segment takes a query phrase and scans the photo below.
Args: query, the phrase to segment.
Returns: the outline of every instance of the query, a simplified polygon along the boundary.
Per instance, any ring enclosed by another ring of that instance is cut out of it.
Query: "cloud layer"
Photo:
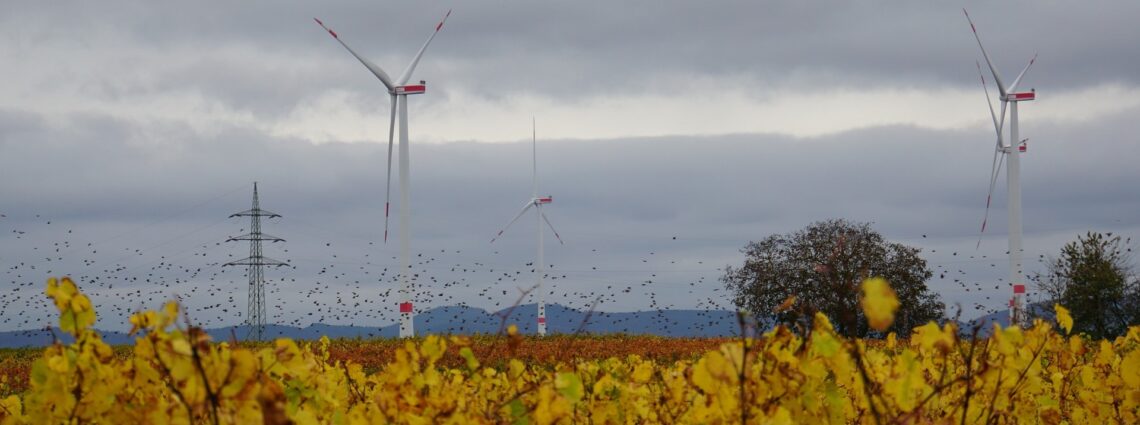
[[[1005,304],[1004,176],[980,251],[975,249],[990,169],[993,134],[972,62],[981,58],[959,7],[887,2],[836,5],[678,2],[609,3],[460,3],[416,72],[430,87],[412,103],[414,241],[420,305],[463,303],[489,308],[512,303],[531,278],[535,223],[523,219],[493,246],[487,242],[530,194],[530,116],[537,116],[541,189],[556,199],[547,211],[567,245],[547,239],[553,286],[548,300],[612,311],[670,307],[727,307],[717,268],[741,262],[740,246],[770,234],[792,232],[816,220],[838,217],[871,222],[890,239],[920,246],[937,271],[932,286],[967,316]],[[289,242],[265,246],[266,255],[292,262],[294,268],[269,271],[273,319],[282,323],[332,322],[383,325],[394,319],[393,246],[381,244],[388,104],[380,84],[310,20],[318,15],[360,51],[396,74],[450,4],[435,1],[400,4],[343,3],[319,8],[308,3],[248,2],[237,5],[158,5],[142,2],[20,4],[0,17],[0,50],[10,61],[0,88],[0,257],[8,268],[1,284],[2,330],[43,325],[42,280],[51,273],[86,277],[98,302],[111,308],[101,325],[119,326],[126,312],[179,294],[211,326],[238,323],[245,308],[245,272],[219,265],[246,255],[248,247],[221,241],[244,232],[249,223],[226,217],[247,207],[251,181],[261,182],[263,207],[285,215],[263,226]],[[1025,79],[1041,99],[1022,107],[1022,135],[1031,138],[1023,169],[1026,245],[1029,263],[1088,229],[1134,234],[1140,226],[1136,191],[1138,58],[1127,53],[1140,32],[1130,21],[1138,5],[1122,1],[1096,8],[1079,5],[1010,2],[968,5],[991,54],[1008,79],[1037,51],[1040,59]]]

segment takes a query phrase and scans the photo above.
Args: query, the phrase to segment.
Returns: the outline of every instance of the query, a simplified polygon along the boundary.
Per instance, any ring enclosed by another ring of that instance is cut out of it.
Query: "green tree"
[[[1059,258],[1051,259],[1046,274],[1037,273],[1033,278],[1038,289],[1044,293],[1049,304],[1058,303],[1069,309],[1074,320],[1073,332],[1082,332],[1094,338],[1111,338],[1122,334],[1127,331],[1128,326],[1140,324],[1140,285],[1132,273],[1130,250],[1126,246],[1131,240],[1122,241],[1120,236],[1114,236],[1110,233],[1089,232],[1063,247]]]
[[[867,224],[834,219],[814,223],[799,231],[784,235],[772,235],[758,242],[751,242],[741,250],[747,257],[741,267],[728,266],[721,280],[733,294],[735,305],[762,317],[771,313],[780,322],[807,328],[816,310],[827,315],[838,332],[847,336],[864,337],[871,331],[863,317],[859,302],[860,283],[866,278],[880,276],[888,280],[897,295],[901,305],[890,331],[906,334],[915,327],[944,317],[944,306],[937,295],[929,292],[925,282],[933,275],[919,254],[920,249],[887,241]]]

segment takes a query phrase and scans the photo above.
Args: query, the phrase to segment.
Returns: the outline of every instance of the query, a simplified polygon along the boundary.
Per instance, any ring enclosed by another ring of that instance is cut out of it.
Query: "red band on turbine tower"
[[[545,324],[546,322],[546,318],[544,317],[540,317],[537,319],[539,324]]]
[[[1014,284],[1013,290],[1014,294],[1023,294],[1026,292],[1026,288],[1024,284]]]
[[[400,303],[400,312],[403,313],[411,313],[412,311],[412,303],[410,302]]]

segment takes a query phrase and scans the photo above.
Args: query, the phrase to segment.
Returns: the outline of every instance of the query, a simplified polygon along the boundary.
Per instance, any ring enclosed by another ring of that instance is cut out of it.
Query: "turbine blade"
[[[397,95],[391,95],[391,109],[387,163],[386,191],[385,214],[384,242],[387,242],[389,230],[389,212],[390,202],[391,182],[392,160],[394,136],[394,128],[396,119],[397,99]]]
[[[971,28],[985,59],[998,87],[1000,96],[1003,100],[1006,96],[1006,89],[999,74],[992,64],[992,62],[983,46],[974,24],[965,9],[962,9],[967,19],[970,24]]]
[[[397,81],[397,86],[404,86],[410,78],[412,73],[420,60],[426,49],[431,42],[438,33],[451,13],[449,9],[447,13],[443,18],[436,26],[435,29],[425,42],[411,62],[403,72]]]
[[[542,218],[546,223],[553,233],[556,238],[560,243],[564,245],[564,241],[560,237],[560,236],[540,207],[539,206],[538,211]]]
[[[323,24],[321,20],[314,18],[314,20],[355,57],[384,84],[388,91],[390,92],[394,91],[394,86],[389,76],[378,66],[369,61],[358,54],[342,40],[339,38],[338,34]]]
[[[992,121],[1000,143],[1001,133],[1001,127],[998,121],[998,119],[993,107],[992,106],[992,101],[990,97],[988,92],[988,88],[985,82],[984,75],[980,68],[980,64],[976,61],[975,61],[987,100],[987,105],[991,114]]]
[[[1034,56],[1026,66],[1011,84],[1009,91],[1011,92],[1015,92],[1017,87],[1019,84],[1022,78],[1028,70],[1034,63],[1037,57],[1036,52]]]
[[[983,221],[980,232],[978,241],[976,245],[976,250],[980,248],[980,244],[986,228],[988,220],[988,213],[990,209],[992,199],[992,195],[995,189],[997,180],[1000,175],[1002,164],[1004,162],[1005,154],[1001,149],[995,149],[993,163],[991,167],[991,176],[988,194],[987,195],[986,206]]]
[[[498,239],[502,234],[531,208],[535,205],[534,200],[528,202],[511,221],[505,226],[492,238],[491,243]]]

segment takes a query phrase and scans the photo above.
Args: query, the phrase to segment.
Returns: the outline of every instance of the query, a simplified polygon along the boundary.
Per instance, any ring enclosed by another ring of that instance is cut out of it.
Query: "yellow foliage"
[[[329,360],[329,339],[300,344],[284,338],[254,349],[213,343],[201,329],[178,327],[179,305],[169,302],[158,312],[142,312],[131,317],[132,333],[137,335],[132,357],[116,357],[90,327],[95,315],[89,301],[67,278],[49,281],[47,292],[77,337],[74,344],[49,346],[32,366],[29,391],[0,399],[0,425],[52,423],[195,423],[475,424],[662,423],[693,424],[742,423],[1048,423],[1140,423],[1140,327],[1113,341],[1083,341],[1077,336],[1066,338],[1041,321],[1029,329],[997,327],[991,340],[961,341],[954,325],[927,324],[913,330],[908,344],[891,334],[886,341],[847,339],[835,333],[826,317],[818,314],[808,341],[781,327],[756,339],[728,343],[695,359],[664,363],[633,356],[539,366],[512,359],[501,369],[482,366],[464,338],[429,337],[404,343],[391,363],[369,374],[359,364]],[[873,279],[864,284],[864,309],[877,330],[888,328],[898,303],[886,282]],[[451,343],[465,363],[455,369],[439,366]],[[1059,308],[1057,316],[1067,333],[1071,323]]]
[[[1057,323],[1063,328],[1067,334],[1071,333],[1071,330],[1073,326],[1073,320],[1070,314],[1069,310],[1063,307],[1059,304],[1055,304],[1054,308],[1055,308]]]
[[[893,322],[895,313],[900,306],[895,293],[891,288],[886,280],[880,277],[866,279],[862,284],[862,308],[870,326],[874,329],[882,332],[887,330]]]

